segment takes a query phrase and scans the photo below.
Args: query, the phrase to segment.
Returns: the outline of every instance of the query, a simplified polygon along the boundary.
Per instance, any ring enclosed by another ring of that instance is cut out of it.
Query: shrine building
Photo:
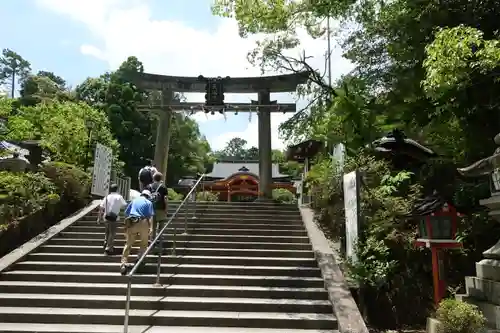
[[[215,162],[212,172],[206,174],[202,182],[202,191],[208,191],[217,194],[220,201],[229,201],[247,202],[256,200],[259,196],[259,161],[224,161],[224,162]],[[276,163],[272,163],[272,189],[282,188],[286,189],[295,194],[296,190],[291,176],[279,173],[279,165]],[[187,179],[182,179],[176,189],[177,192],[183,193],[189,190],[190,181]]]

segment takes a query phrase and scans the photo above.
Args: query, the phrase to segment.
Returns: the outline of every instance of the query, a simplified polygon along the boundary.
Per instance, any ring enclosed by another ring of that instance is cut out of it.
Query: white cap
[[[141,194],[142,195],[146,196],[147,198],[151,198],[152,195],[150,191],[146,189],[142,191]]]

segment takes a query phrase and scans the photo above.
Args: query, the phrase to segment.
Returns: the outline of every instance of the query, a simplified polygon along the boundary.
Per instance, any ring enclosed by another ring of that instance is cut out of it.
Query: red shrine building
[[[229,162],[215,162],[212,172],[208,173],[204,178],[201,185],[202,191],[209,191],[218,195],[219,201],[254,201],[259,195],[259,165],[258,161],[233,161]],[[279,173],[279,165],[276,163],[272,165],[272,189],[283,188],[288,190],[295,194],[296,190],[291,176]],[[180,185],[184,183],[184,180],[180,180]],[[185,192],[179,188],[178,192]]]

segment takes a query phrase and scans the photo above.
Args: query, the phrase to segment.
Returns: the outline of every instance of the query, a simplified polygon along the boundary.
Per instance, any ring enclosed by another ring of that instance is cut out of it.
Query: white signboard
[[[358,204],[359,200],[358,196],[357,171],[354,171],[343,175],[344,204],[345,208],[346,238],[346,256],[354,262],[357,261],[355,250],[355,245],[357,241],[358,237]]]
[[[103,197],[107,195],[109,190],[110,180],[112,161],[112,149],[108,147],[98,143],[96,145],[94,162],[92,183],[91,194]]]

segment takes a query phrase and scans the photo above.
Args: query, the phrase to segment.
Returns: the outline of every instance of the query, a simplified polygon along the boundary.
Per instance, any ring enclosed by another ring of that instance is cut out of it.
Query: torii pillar
[[[260,106],[258,113],[258,136],[259,158],[259,200],[272,200],[272,159],[271,124],[271,114],[269,106],[265,107]],[[271,102],[269,90],[258,92],[258,105],[267,105],[276,104],[276,100]]]
[[[157,119],[157,126],[154,159],[154,163],[158,171],[162,173],[165,180],[167,177],[167,166],[168,162],[169,146],[171,134],[170,126],[172,118],[172,111],[167,108],[172,103],[174,96],[173,90],[162,89],[161,94],[161,106],[159,110],[155,110],[153,111]]]

